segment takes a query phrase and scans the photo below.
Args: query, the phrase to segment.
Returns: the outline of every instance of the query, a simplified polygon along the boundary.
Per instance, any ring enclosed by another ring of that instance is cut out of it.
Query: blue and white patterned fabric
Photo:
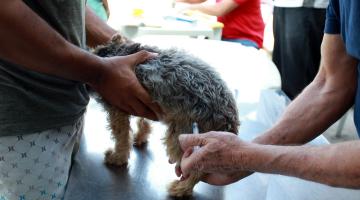
[[[64,194],[68,178],[72,155],[77,149],[79,140],[81,136],[83,125],[83,118],[74,124],[55,129],[48,130],[37,133],[14,136],[0,137],[0,200],[39,200],[62,199]]]

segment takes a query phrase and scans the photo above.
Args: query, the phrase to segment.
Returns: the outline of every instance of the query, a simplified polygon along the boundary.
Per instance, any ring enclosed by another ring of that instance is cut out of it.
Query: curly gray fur
[[[238,115],[236,104],[232,94],[217,72],[205,62],[196,57],[176,48],[166,49],[162,50],[156,47],[142,45],[138,43],[128,42],[122,42],[113,40],[113,42],[105,46],[96,49],[95,53],[102,57],[123,56],[135,53],[142,50],[158,53],[158,56],[141,64],[136,67],[135,72],[137,77],[140,82],[149,93],[155,102],[159,104],[170,121],[182,121],[182,133],[191,132],[191,122],[197,122],[201,133],[213,130],[237,133],[239,124]]]

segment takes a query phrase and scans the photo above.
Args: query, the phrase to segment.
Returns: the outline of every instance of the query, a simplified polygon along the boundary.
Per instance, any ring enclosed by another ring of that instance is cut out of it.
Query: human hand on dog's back
[[[141,51],[128,56],[119,56],[107,58],[102,58],[103,67],[101,69],[97,79],[89,85],[98,92],[107,102],[125,112],[129,114],[148,118],[154,120],[158,119],[157,115],[161,114],[161,109],[157,104],[153,103],[151,98],[149,95],[141,85],[135,75],[134,70],[137,65],[157,55],[146,51]]]
[[[184,152],[181,163],[181,167],[176,169],[176,174],[186,179],[190,175],[195,172],[198,173],[206,173],[202,180],[203,181],[213,185],[226,185],[237,181],[247,176],[252,174],[252,172],[244,171],[242,164],[246,159],[242,155],[242,149],[246,147],[248,143],[241,141],[238,136],[232,133],[222,132],[211,132],[197,135],[189,134],[183,134],[179,136],[179,140],[181,147]],[[201,147],[197,150],[192,150],[197,146]]]

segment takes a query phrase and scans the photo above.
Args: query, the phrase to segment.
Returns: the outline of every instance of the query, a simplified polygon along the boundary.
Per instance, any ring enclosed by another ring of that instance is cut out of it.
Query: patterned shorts
[[[83,117],[79,121],[71,125],[60,128],[48,130],[37,133],[13,136],[0,137],[0,200],[39,200],[62,199],[65,191],[72,159],[72,155],[77,149],[81,136],[83,125]]]

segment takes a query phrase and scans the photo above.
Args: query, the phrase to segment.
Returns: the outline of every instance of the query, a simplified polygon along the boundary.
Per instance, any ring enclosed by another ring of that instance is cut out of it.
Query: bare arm
[[[356,66],[358,62],[347,54],[342,40],[340,35],[329,35],[325,34],[321,48],[322,56],[322,60],[319,72],[313,82],[290,104],[281,118],[274,127],[259,137],[254,142],[266,144],[302,144],[307,142],[319,135],[344,114],[353,104],[356,90],[357,70]]]
[[[86,27],[87,45],[91,47],[95,47],[98,45],[104,44],[110,41],[111,37],[118,32],[112,28],[108,25],[102,20],[87,6],[86,9],[86,19],[85,17]]]
[[[184,135],[180,137],[180,143],[185,153],[181,165],[182,172],[185,177],[193,170],[200,171],[216,175],[206,181],[213,183],[225,184],[236,181],[249,174],[243,171],[253,171],[288,175],[335,186],[354,188],[360,188],[360,160],[355,158],[360,152],[360,141],[315,147],[305,146],[277,146],[268,144],[282,145],[287,144],[302,144],[316,137],[344,113],[353,103],[355,95],[357,75],[356,66],[358,62],[347,54],[342,40],[339,35],[329,35],[325,34],[322,47],[322,62],[320,70],[314,81],[293,101],[277,124],[263,135],[253,140],[260,144],[243,142],[236,136],[229,133],[213,132],[197,136],[191,135]],[[199,151],[190,154],[192,147],[198,145],[202,146]]]
[[[102,60],[75,46],[68,42],[42,19],[29,8],[20,0],[4,1],[0,9],[0,42],[2,47],[0,49],[0,57],[38,72],[50,74],[69,79],[90,83],[97,79],[96,75],[101,70]]]
[[[35,71],[90,84],[112,104],[122,110],[135,115],[142,115],[151,118],[156,119],[155,114],[151,111],[156,111],[160,109],[151,103],[151,99],[138,82],[133,72],[133,67],[139,63],[144,61],[151,56],[149,53],[143,52],[126,57],[102,58],[96,56],[71,44],[67,41],[20,0],[14,0],[12,1],[4,1],[0,9],[0,58],[22,66]],[[110,90],[119,91],[120,95],[116,95]]]
[[[316,147],[302,146],[285,146],[263,145],[244,145],[247,149],[251,149],[248,154],[244,152],[237,154],[243,156],[239,160],[243,166],[243,170],[248,170],[267,173],[272,173],[293,176],[330,185],[339,187],[360,188],[360,159],[357,158],[360,153],[360,141],[353,141]],[[251,157],[256,157],[256,159],[251,159]]]
[[[265,144],[302,144],[311,140],[323,132],[327,128],[344,114],[353,104],[355,96],[357,82],[357,67],[358,61],[351,57],[346,52],[345,47],[340,35],[329,35],[325,34],[321,48],[322,56],[322,61],[320,70],[314,81],[291,103],[282,117],[274,127],[264,134],[255,139],[254,142]],[[320,147],[310,147],[304,146],[292,147],[270,146],[259,146],[258,152],[256,160],[267,159],[257,170],[265,172],[285,174],[336,186],[360,188],[360,160],[353,157],[360,153],[359,142],[350,142],[342,144],[330,145]],[[272,155],[268,154],[270,151]]]
[[[203,3],[199,4],[193,4],[188,7],[188,9],[195,10],[197,10],[206,14],[214,16],[223,16],[235,9],[239,5],[233,0],[224,0],[215,4],[207,4]]]
[[[244,171],[252,171],[293,176],[334,186],[353,188],[360,189],[360,159],[357,158],[360,152],[360,141],[347,142],[322,146],[285,146],[265,145],[243,142],[234,134],[223,132],[212,132],[198,135],[180,135],[180,142],[183,149],[187,149],[182,160],[181,167],[184,178],[188,176],[189,172],[194,170],[217,175],[221,174],[223,175],[211,178],[217,178],[216,183],[222,183],[221,181],[230,183],[235,181],[244,176],[249,175]],[[189,156],[189,150],[196,145],[202,146],[199,150]]]
[[[180,139],[183,149],[187,149],[182,160],[181,165],[182,174],[185,178],[193,171],[198,171],[209,174],[205,177],[205,181],[217,185],[222,185],[234,182],[250,174],[249,172],[260,172],[293,176],[333,186],[360,189],[360,160],[358,156],[360,152],[360,142],[356,141],[320,146],[287,146],[265,145],[243,142],[234,134],[222,132],[211,132],[198,135],[181,135]],[[202,147],[192,155],[190,152],[193,147],[198,145]]]

